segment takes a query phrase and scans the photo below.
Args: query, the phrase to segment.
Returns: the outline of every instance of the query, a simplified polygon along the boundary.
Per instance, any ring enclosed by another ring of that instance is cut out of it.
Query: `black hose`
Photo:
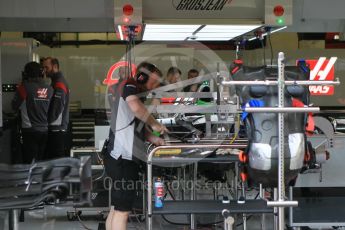
[[[272,67],[273,63],[273,49],[271,41],[271,36],[269,31],[268,34],[268,38],[270,46],[271,58],[271,63],[270,63]]]
[[[187,226],[191,225],[189,224],[191,223],[184,223],[174,222],[169,220],[164,216],[166,215],[161,215],[163,219],[163,220],[172,225]],[[221,221],[214,222],[208,223],[197,223],[198,226],[206,227],[220,224],[224,222],[223,220]]]
[[[238,224],[237,223],[236,227],[243,225],[243,222],[242,222]],[[253,215],[248,215],[247,220],[248,221],[252,216]]]
[[[188,223],[183,223],[173,222],[169,220],[164,216],[166,215],[161,215],[163,219],[163,220],[172,225],[187,226],[190,224]]]

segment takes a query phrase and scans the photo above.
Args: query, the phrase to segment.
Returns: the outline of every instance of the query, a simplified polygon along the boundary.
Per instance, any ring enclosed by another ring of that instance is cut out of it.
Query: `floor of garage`
[[[25,212],[25,222],[19,222],[19,229],[32,230],[53,230],[57,229],[70,230],[77,230],[86,229],[93,230],[104,229],[99,224],[105,222],[100,220],[98,215],[97,217],[97,212],[83,212],[81,216],[82,223],[77,220],[73,221],[69,221],[66,214],[71,208],[66,208],[47,206],[47,208]],[[189,229],[189,226],[178,226],[169,224],[160,217],[154,217],[154,229],[165,229],[169,230],[176,229]],[[248,221],[248,230],[260,230],[260,216],[252,216]],[[142,230],[146,229],[145,223],[139,223],[136,218],[132,217],[128,226],[128,229],[133,229]],[[187,216],[165,216],[171,221],[180,223],[187,222]],[[202,221],[211,222],[215,221],[215,217],[205,216],[201,216]],[[272,225],[272,217],[267,215],[267,230],[274,229],[269,225]],[[197,229],[222,229],[224,225],[220,224],[214,227],[200,227]],[[1,229],[7,229],[8,225],[7,221],[5,221]],[[235,229],[243,229],[242,224]],[[3,218],[8,214],[2,213]]]
[[[92,230],[98,230],[105,229],[101,226],[104,221],[100,220],[95,211],[83,212],[81,216],[81,223],[78,220],[72,221],[67,220],[67,211],[71,211],[72,208],[48,206],[43,209],[28,211],[25,212],[25,222],[19,222],[19,229],[30,230],[53,230],[57,229],[70,230],[79,230],[83,229]],[[160,217],[154,217],[154,229],[162,229],[166,230],[181,229],[191,229],[187,226],[170,225]],[[260,221],[262,216],[256,215],[250,217],[247,222],[247,230],[260,230],[261,226]],[[139,223],[136,218],[132,217],[128,226],[128,229],[146,230],[145,223]],[[170,221],[184,223],[188,221],[186,216],[166,216]],[[273,219],[272,215],[266,215],[266,230],[270,230],[273,229]],[[199,219],[203,222],[213,222],[215,217],[205,216],[199,216]],[[223,229],[222,222],[216,226],[212,227],[198,227],[198,229]],[[8,225],[7,221],[3,221],[0,226],[0,229],[7,229]],[[240,218],[237,224],[236,230],[243,229]],[[0,215],[1,219],[6,219],[6,213],[1,213]],[[325,230],[329,228],[321,228]],[[341,230],[345,228],[337,228]]]

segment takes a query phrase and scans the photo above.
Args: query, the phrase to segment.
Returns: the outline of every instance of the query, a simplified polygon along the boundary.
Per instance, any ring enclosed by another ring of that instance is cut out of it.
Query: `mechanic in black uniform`
[[[164,140],[152,134],[152,130],[162,134],[168,131],[166,127],[157,121],[153,117],[143,104],[143,100],[139,94],[159,87],[162,75],[161,71],[154,65],[146,62],[139,65],[135,76],[112,86],[111,94],[109,95],[112,113],[111,116],[111,126],[107,148],[107,152],[104,158],[104,162],[106,173],[112,180],[112,190],[111,197],[113,206],[110,211],[106,223],[106,230],[125,230],[129,214],[132,209],[138,188],[139,174],[139,161],[146,159],[146,149],[144,144],[146,140],[158,146],[165,144]]]
[[[69,119],[69,98],[70,90],[62,72],[59,69],[59,62],[57,58],[48,57],[43,60],[43,65],[46,76],[51,79],[51,85],[54,89],[54,93],[51,104],[49,110],[49,118],[48,116],[49,124],[48,143],[45,156],[45,159],[50,159],[62,157],[66,155],[65,151]]]
[[[15,111],[20,111],[21,117],[21,127],[23,143],[23,161],[28,164],[32,163],[33,159],[36,161],[43,160],[46,145],[48,136],[48,111],[53,93],[53,88],[44,82],[44,72],[42,67],[37,62],[30,62],[26,64],[22,73],[23,77],[22,83],[18,85],[14,98],[12,102],[12,106]]]

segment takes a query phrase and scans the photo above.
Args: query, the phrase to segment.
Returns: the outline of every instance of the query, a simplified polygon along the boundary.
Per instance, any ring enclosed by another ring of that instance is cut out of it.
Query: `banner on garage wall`
[[[166,19],[215,19],[246,19],[263,21],[264,16],[264,0],[245,0],[247,1],[239,0],[166,0],[162,1],[152,0],[145,0],[143,3],[143,16],[144,20],[158,20],[158,21]]]
[[[173,7],[178,11],[182,10],[186,10],[207,11],[219,11],[223,10],[224,6],[227,4],[231,4],[232,0],[172,0]]]
[[[326,57],[321,57],[317,60],[306,60],[306,62],[309,66],[310,70],[310,80],[317,81],[333,81],[334,79],[334,65],[337,59],[337,57],[332,57],[329,59],[324,58]],[[315,86],[309,86],[309,90],[311,94],[311,95],[324,96],[334,95],[334,86],[321,85],[317,85]]]

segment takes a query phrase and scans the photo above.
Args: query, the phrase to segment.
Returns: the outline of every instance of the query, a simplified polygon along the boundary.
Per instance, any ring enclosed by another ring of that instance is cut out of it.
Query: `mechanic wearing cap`
[[[62,73],[59,69],[59,62],[57,58],[48,57],[43,60],[43,65],[46,76],[51,79],[51,85],[54,89],[54,93],[49,111],[49,115],[48,119],[49,123],[48,144],[47,146],[45,158],[48,159],[63,157],[65,156],[65,148],[66,144],[67,132],[69,120],[69,95],[70,91],[67,83]]]
[[[125,230],[127,226],[128,215],[133,208],[137,190],[141,189],[136,185],[140,185],[139,174],[138,176],[140,160],[146,160],[146,155],[145,140],[149,141],[157,146],[165,144],[164,140],[152,134],[152,130],[162,134],[168,131],[166,127],[157,121],[153,117],[143,104],[143,100],[140,94],[146,91],[156,89],[160,84],[161,72],[155,65],[146,62],[139,64],[135,77],[129,79],[112,86],[111,92],[109,96],[112,111],[111,118],[111,127],[109,135],[109,142],[105,145],[108,151],[105,151],[104,162],[106,173],[111,179],[112,183],[111,202],[113,206],[110,211],[106,223],[106,230]]]
[[[30,62],[25,65],[22,75],[23,79],[22,83],[18,85],[14,98],[12,102],[12,106],[15,111],[20,111],[21,117],[21,127],[23,142],[23,159],[24,163],[29,164],[35,159],[35,161],[43,160],[44,153],[48,136],[48,111],[53,93],[53,88],[44,82],[44,72],[42,67],[37,62]]]

